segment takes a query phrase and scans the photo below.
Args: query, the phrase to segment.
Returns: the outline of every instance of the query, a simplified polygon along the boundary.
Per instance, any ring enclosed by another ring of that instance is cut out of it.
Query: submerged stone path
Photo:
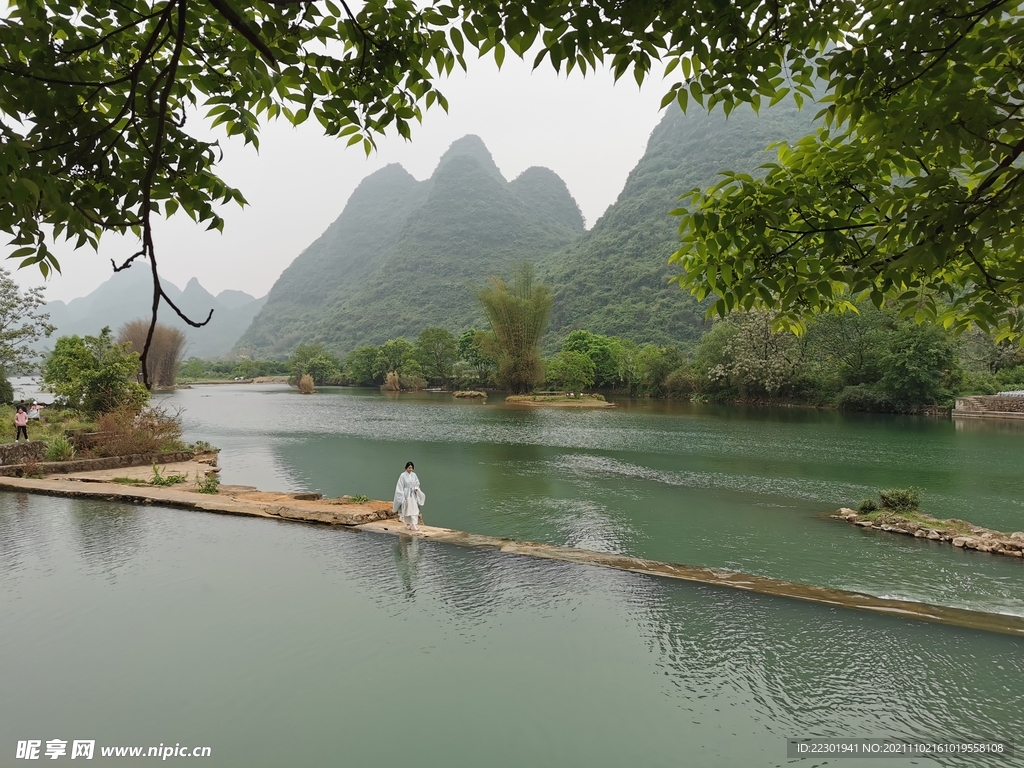
[[[146,480],[153,474],[150,466],[52,476],[43,479],[0,477],[0,490],[27,492],[68,497],[163,505],[200,511],[340,526],[359,531],[421,538],[463,547],[486,548],[514,555],[554,560],[717,586],[829,605],[1024,637],[1024,617],[885,598],[849,591],[809,585],[720,569],[675,564],[570,547],[520,541],[423,525],[418,532],[410,532],[394,518],[389,501],[356,502],[349,498],[323,499],[320,494],[259,491],[249,486],[221,486],[218,494],[201,494],[187,484],[169,487],[137,486],[113,482],[114,476]],[[162,466],[163,475],[178,474],[200,477],[211,468],[207,464],[189,462]]]

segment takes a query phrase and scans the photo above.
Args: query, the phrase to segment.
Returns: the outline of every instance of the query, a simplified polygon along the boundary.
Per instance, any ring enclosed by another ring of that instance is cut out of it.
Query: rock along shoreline
[[[197,511],[265,518],[286,522],[329,525],[355,531],[421,538],[463,547],[492,549],[505,554],[558,561],[696,583],[941,624],[1024,637],[1024,616],[1001,614],[881,597],[839,589],[797,583],[723,569],[660,562],[626,555],[516,540],[425,525],[417,532],[410,532],[394,518],[391,502],[351,498],[325,499],[319,494],[261,491],[253,487],[222,485],[217,494],[205,494],[179,486],[165,487],[145,485],[145,477],[152,474],[152,467],[135,467],[57,475],[44,478],[0,477],[0,491],[28,493],[149,505],[154,504]],[[194,462],[164,465],[166,476],[175,473],[200,476],[211,466]],[[134,485],[123,482],[128,477],[138,481]]]
[[[887,513],[880,516],[859,513],[849,508],[842,508],[830,517],[867,529],[906,535],[947,543],[955,547],[1019,558],[1024,558],[1024,532],[1005,533],[973,525],[964,521],[955,519],[943,520],[921,513],[915,513],[913,519],[894,513]]]

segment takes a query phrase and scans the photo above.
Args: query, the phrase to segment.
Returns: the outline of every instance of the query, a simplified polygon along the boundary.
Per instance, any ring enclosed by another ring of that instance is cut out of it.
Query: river
[[[771,766],[787,764],[785,739],[798,736],[1013,739],[1024,730],[1024,640],[604,570],[331,529],[163,509],[2,494],[0,509],[0,766],[17,740],[95,738],[100,745],[210,745],[209,765]],[[829,519],[826,513],[888,486],[923,487],[925,510],[1005,530],[1024,529],[1021,475],[1024,425],[625,401],[610,410],[535,409],[455,400],[443,394],[385,395],[369,390],[328,390],[310,397],[276,386],[224,385],[183,390],[161,399],[167,407],[181,408],[187,436],[220,445],[225,483],[389,498],[405,461],[414,460],[427,497],[426,521],[458,529],[723,568],[913,600],[1024,615],[1024,565],[1021,561],[863,530]],[[919,765],[1024,765],[1017,759],[913,759]],[[881,766],[886,760],[818,759],[806,765]]]

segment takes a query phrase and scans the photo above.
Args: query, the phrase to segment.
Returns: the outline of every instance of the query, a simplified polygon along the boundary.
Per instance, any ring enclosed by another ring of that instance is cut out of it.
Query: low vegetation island
[[[602,395],[595,393],[570,393],[562,394],[540,393],[528,395],[511,395],[504,399],[506,403],[529,406],[567,407],[588,408],[603,408],[614,407],[613,403],[607,402]]]
[[[863,500],[857,510],[842,507],[832,517],[867,529],[907,535],[951,544],[955,547],[1020,558],[1024,558],[1024,532],[1006,533],[974,525],[959,519],[939,519],[919,510],[921,493],[917,488],[904,489],[893,489],[880,491],[880,503],[871,498]]]

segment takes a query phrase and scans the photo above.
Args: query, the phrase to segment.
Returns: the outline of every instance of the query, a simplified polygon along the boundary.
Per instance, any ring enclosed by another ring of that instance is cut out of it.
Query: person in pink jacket
[[[16,429],[16,442],[24,435],[25,440],[29,441],[27,430],[28,418],[27,412],[23,407],[19,407],[16,412],[14,421]]]

